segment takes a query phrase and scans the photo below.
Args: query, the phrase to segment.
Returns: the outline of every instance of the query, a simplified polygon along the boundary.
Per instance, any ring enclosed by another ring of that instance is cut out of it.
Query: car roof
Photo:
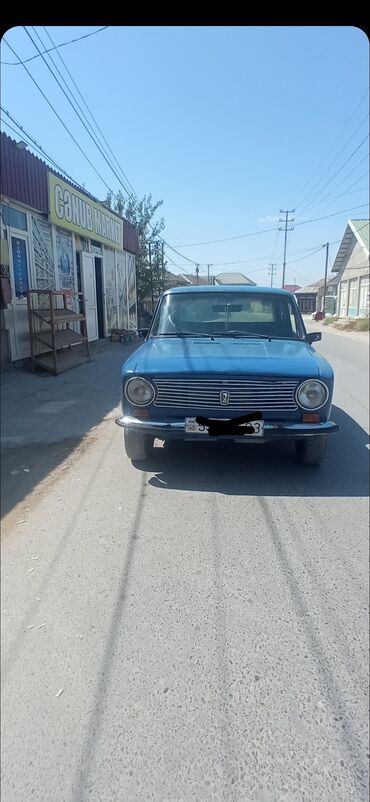
[[[217,294],[230,294],[234,293],[243,294],[258,294],[292,296],[292,293],[284,289],[261,286],[229,285],[196,285],[194,286],[170,288],[164,292],[164,295],[171,294],[177,294],[202,293],[207,292]]]

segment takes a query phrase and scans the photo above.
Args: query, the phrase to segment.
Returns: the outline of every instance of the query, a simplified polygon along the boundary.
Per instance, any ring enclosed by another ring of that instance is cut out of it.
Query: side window
[[[290,319],[292,332],[292,336],[297,337],[301,337],[302,333],[300,327],[300,316],[301,314],[299,309],[294,303],[289,300],[288,302]]]

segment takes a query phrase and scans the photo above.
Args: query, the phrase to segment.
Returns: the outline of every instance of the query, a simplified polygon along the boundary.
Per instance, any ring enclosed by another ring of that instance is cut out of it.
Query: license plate
[[[185,429],[186,433],[204,434],[208,434],[208,427],[203,425],[198,424],[195,418],[185,418]],[[264,433],[264,422],[260,420],[256,421],[249,421],[248,425],[253,427],[253,433],[249,432],[247,436],[251,436],[262,437]],[[239,428],[243,429],[243,425]],[[222,420],[227,420],[225,419],[219,419]],[[243,434],[241,430],[241,435]]]

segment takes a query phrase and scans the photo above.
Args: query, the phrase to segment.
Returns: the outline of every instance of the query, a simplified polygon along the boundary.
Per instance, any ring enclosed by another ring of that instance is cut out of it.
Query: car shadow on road
[[[340,432],[330,435],[326,458],[321,466],[307,466],[299,464],[295,459],[294,444],[281,442],[247,445],[236,443],[222,443],[169,442],[162,448],[155,448],[152,457],[144,463],[134,463],[135,467],[153,474],[149,480],[150,486],[164,490],[185,490],[195,492],[213,492],[228,495],[259,496],[361,497],[368,496],[369,486],[369,437],[365,430],[341,409],[333,406],[331,418],[339,424]]]

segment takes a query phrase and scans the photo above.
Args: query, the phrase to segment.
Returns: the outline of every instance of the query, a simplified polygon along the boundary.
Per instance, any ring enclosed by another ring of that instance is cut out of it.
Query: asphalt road
[[[123,453],[122,433],[113,423],[115,411],[94,432],[89,443],[52,474],[38,495],[30,497],[21,519],[4,534],[2,557],[2,684],[2,802],[83,802],[178,802],[356,802],[368,799],[368,435],[368,356],[366,338],[354,338],[324,330],[324,341],[316,346],[332,363],[336,372],[333,418],[340,423],[340,433],[332,436],[326,463],[319,468],[298,466],[288,448],[276,445],[234,446],[196,445],[157,449],[148,471],[134,469]]]

